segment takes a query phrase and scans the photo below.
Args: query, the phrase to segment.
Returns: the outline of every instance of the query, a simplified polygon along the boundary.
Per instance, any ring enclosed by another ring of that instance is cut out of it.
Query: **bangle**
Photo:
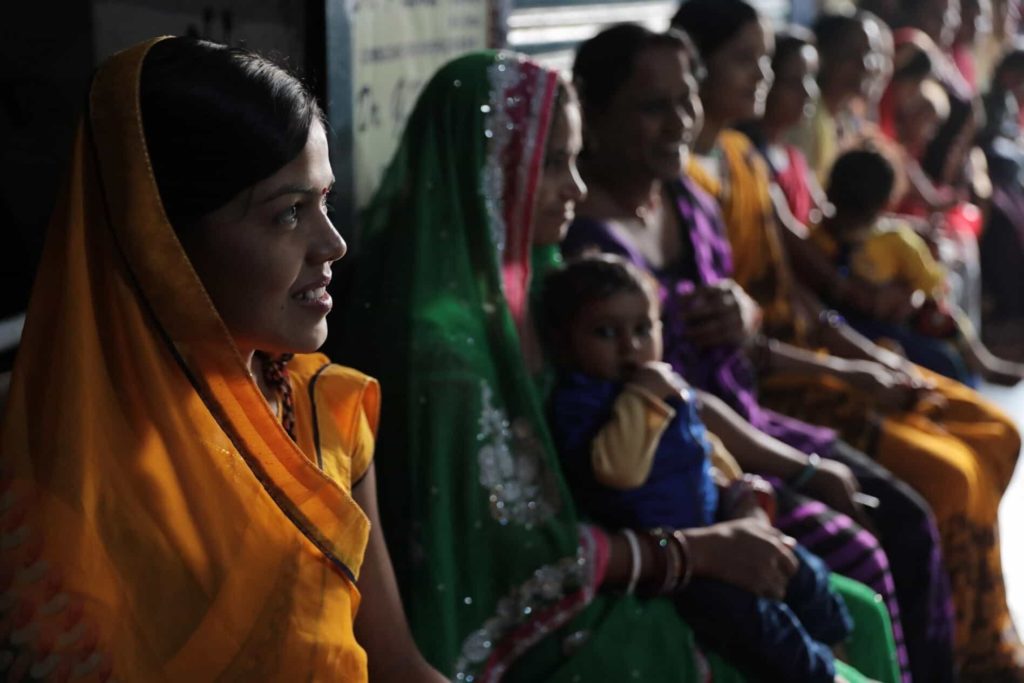
[[[633,594],[640,579],[642,559],[638,539],[636,535],[631,529],[626,528],[621,530],[626,539],[630,549],[631,561],[630,577],[625,591],[628,596]]]
[[[797,491],[807,484],[814,475],[820,466],[821,462],[821,457],[816,453],[812,453],[807,456],[807,461],[803,468],[794,476],[787,481],[788,486]]]
[[[776,493],[771,483],[758,475],[746,473],[743,478],[749,485],[758,504],[768,517],[773,526],[777,515],[777,506]]]
[[[825,309],[820,312],[818,316],[818,321],[821,326],[836,329],[845,325],[846,321],[843,315],[833,309]]]
[[[652,530],[650,534],[657,544],[665,553],[665,571],[660,594],[665,595],[672,593],[678,585],[682,560],[676,544],[671,542],[670,532],[660,528]]]
[[[678,548],[682,565],[681,575],[676,584],[675,590],[680,590],[686,587],[692,578],[693,572],[693,564],[688,541],[682,531],[677,529],[672,532],[671,536]]]

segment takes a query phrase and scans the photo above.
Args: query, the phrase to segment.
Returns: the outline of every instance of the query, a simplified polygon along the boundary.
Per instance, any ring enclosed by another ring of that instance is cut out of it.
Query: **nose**
[[[577,203],[582,201],[587,196],[587,187],[580,174],[574,161],[570,166],[569,173],[563,188],[563,201]]]
[[[772,84],[774,77],[774,73],[771,66],[771,60],[766,56],[758,60],[759,81],[764,83],[764,87],[769,88]]]
[[[690,145],[699,133],[703,125],[704,119],[704,112],[701,100],[695,94],[690,101],[689,107],[690,121],[688,129],[685,132],[687,145]]]
[[[629,333],[624,333],[619,336],[619,351],[622,356],[628,358],[640,349],[640,340],[636,335]]]
[[[670,127],[673,134],[680,139],[686,138],[694,125],[694,114],[688,105],[681,105],[675,107],[671,119]]]
[[[309,253],[309,260],[313,265],[320,265],[326,263],[331,263],[340,259],[347,253],[347,244],[326,215],[322,215],[322,221],[317,227],[316,239]]]
[[[819,91],[816,81],[812,78],[809,77],[803,80],[803,91],[805,98],[805,102],[813,101],[817,99]]]

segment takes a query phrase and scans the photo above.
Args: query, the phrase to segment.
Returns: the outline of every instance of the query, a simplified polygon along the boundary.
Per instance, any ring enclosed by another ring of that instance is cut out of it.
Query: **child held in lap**
[[[865,280],[879,284],[900,284],[922,304],[905,326],[893,326],[865,320],[855,323],[862,332],[873,338],[887,338],[901,345],[912,360],[947,375],[941,363],[933,366],[928,361],[936,354],[927,352],[935,343],[952,342],[969,369],[991,382],[1013,386],[1024,375],[1024,366],[996,357],[984,346],[969,319],[948,300],[946,282],[947,270],[935,260],[926,242],[908,226],[899,221],[883,221],[882,217],[894,188],[895,170],[885,156],[874,150],[860,149],[847,152],[838,158],[829,177],[827,195],[835,211],[812,230],[812,237],[824,251],[835,259],[837,265]]]
[[[674,593],[677,607],[705,643],[758,676],[770,680],[834,681],[835,673],[830,647],[849,635],[850,621],[842,601],[828,590],[827,572],[822,563],[772,527],[743,479],[720,492],[709,459],[710,444],[695,405],[696,395],[661,357],[661,330],[657,282],[621,258],[601,254],[572,261],[545,280],[540,315],[542,333],[556,363],[559,377],[549,406],[552,429],[569,483],[582,513],[611,528],[656,529],[693,529],[718,524],[734,525],[736,532],[708,553],[694,553],[669,530],[666,543],[678,542],[677,558],[687,565]],[[735,570],[752,556],[739,536],[758,537],[756,542],[776,546],[743,577]]]

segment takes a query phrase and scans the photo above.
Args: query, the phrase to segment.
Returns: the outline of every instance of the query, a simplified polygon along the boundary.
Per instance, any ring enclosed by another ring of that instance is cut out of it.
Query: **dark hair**
[[[615,94],[632,74],[637,56],[643,50],[654,47],[669,47],[683,51],[688,57],[691,71],[699,81],[703,76],[703,64],[689,36],[679,30],[671,29],[663,33],[657,33],[637,24],[621,23],[605,29],[579,46],[573,65],[573,80],[584,110],[590,112],[602,112],[607,108]]]
[[[856,149],[844,153],[836,160],[830,172],[827,193],[829,201],[834,205],[837,214],[859,218],[869,218],[881,211],[889,202],[896,178],[893,166],[885,156],[877,151],[869,149]]]
[[[877,16],[880,21],[892,28],[901,28],[905,26],[907,22],[904,6],[913,0],[860,0],[857,5],[861,11],[868,12]]]
[[[1019,108],[1015,96],[1006,90],[1003,81],[1012,71],[1024,71],[1024,44],[1017,41],[1004,54],[996,66],[991,80],[992,84],[990,90],[983,98],[985,110],[985,124],[978,136],[978,143],[984,147],[989,159],[989,172],[993,180],[1009,177],[1014,182],[1018,176],[1015,170],[1008,176],[1006,168],[997,169],[997,165],[1005,165],[1006,155],[993,147],[994,140],[1003,137],[1014,140],[1020,135]],[[1009,163],[1016,163],[1015,159]]]
[[[1001,87],[1000,80],[1013,71],[1024,71],[1024,41],[1017,38],[1002,56],[995,67],[992,77],[993,88],[997,87]]]
[[[573,322],[584,307],[593,302],[605,300],[616,294],[627,292],[643,294],[656,304],[659,300],[658,285],[652,276],[620,256],[600,253],[587,253],[581,256],[568,260],[564,266],[549,273],[542,282],[537,317],[540,336],[547,348],[552,349],[559,335]]]
[[[798,54],[806,46],[816,47],[815,35],[809,30],[802,26],[793,24],[777,31],[775,35],[775,49],[772,59],[772,71],[777,74],[783,64],[791,57]]]
[[[943,178],[949,156],[958,140],[970,126],[977,126],[978,130],[984,127],[984,112],[975,108],[975,103],[955,96],[948,87],[944,89],[949,97],[949,113],[936,135],[928,144],[921,161],[921,167],[932,180],[943,183],[950,179]]]
[[[892,81],[905,80],[918,80],[923,79],[933,73],[934,66],[931,51],[917,42],[911,41],[897,47],[893,73],[891,77]]]
[[[177,231],[185,230],[201,217],[227,203],[242,190],[271,175],[299,155],[305,145],[312,121],[323,116],[313,96],[296,78],[277,65],[249,51],[190,38],[170,38],[152,45],[143,62],[140,86],[140,106],[148,150],[160,196],[171,224]]]
[[[822,15],[814,22],[813,29],[823,61],[836,55],[840,52],[849,48],[851,37],[858,31],[864,31],[864,25],[869,17],[864,11],[854,13],[835,13]]]
[[[670,22],[673,27],[686,31],[694,41],[702,57],[706,60],[750,23],[760,21],[760,16],[753,6],[742,0],[688,0],[682,4]]]
[[[859,9],[873,14],[892,29],[898,29],[916,26],[922,10],[926,8],[925,0],[860,0],[857,4]]]

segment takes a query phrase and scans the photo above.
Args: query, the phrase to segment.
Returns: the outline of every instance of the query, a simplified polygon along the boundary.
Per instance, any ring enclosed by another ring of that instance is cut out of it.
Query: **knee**
[[[979,498],[982,494],[982,477],[979,464],[974,454],[968,449],[964,449],[963,457],[935,461],[926,476],[933,478],[933,485],[938,495],[930,498],[936,517],[940,522],[951,517],[962,516],[970,518],[976,510]]]

